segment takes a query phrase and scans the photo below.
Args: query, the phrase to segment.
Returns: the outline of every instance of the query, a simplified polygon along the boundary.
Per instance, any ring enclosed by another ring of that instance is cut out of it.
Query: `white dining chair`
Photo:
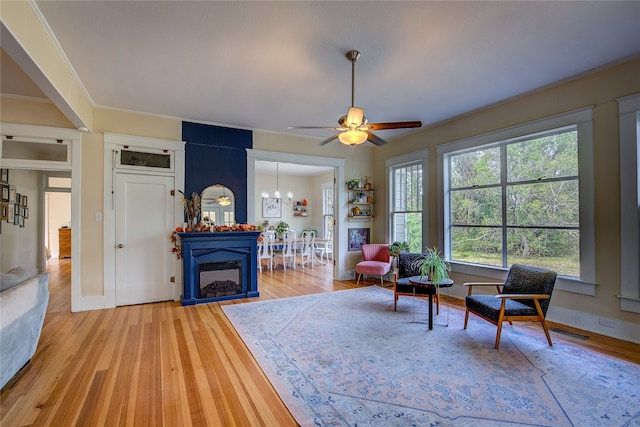
[[[258,264],[260,272],[262,273],[262,261],[267,259],[268,266],[270,271],[273,271],[273,264],[274,258],[273,253],[273,249],[274,233],[266,233],[262,232],[258,241],[257,247],[258,253]]]
[[[295,231],[290,230],[284,233],[283,246],[281,250],[275,253],[276,260],[281,259],[283,267],[286,271],[287,265],[287,260],[291,260],[291,263],[294,269],[296,269],[296,235]]]
[[[321,263],[324,263],[323,259],[326,257],[328,262],[333,259],[333,239],[331,234],[329,234],[326,240],[322,242],[315,242],[315,251],[320,260]]]
[[[302,243],[302,247],[300,253],[300,265],[304,268],[305,264],[311,261],[311,266],[315,266],[315,256],[314,252],[315,242],[315,233],[312,231],[305,231],[301,233]]]

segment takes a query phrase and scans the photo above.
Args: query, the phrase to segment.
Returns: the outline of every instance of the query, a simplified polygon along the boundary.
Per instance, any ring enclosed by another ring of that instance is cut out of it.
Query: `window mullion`
[[[507,148],[506,144],[501,144],[500,149],[500,173],[502,205],[502,266],[507,268],[507,247],[508,249],[507,240],[507,175]]]

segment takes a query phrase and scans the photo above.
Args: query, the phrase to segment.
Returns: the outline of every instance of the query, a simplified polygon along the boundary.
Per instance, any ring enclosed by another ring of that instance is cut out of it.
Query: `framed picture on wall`
[[[361,250],[362,245],[370,243],[370,228],[348,228],[348,251],[356,251]]]
[[[9,200],[9,186],[7,185],[0,185],[1,187],[1,201],[4,202],[8,202]]]
[[[28,206],[27,201],[28,201],[28,197],[26,195],[22,195],[21,198],[21,204],[23,207],[27,207]]]
[[[263,218],[280,218],[282,215],[282,198],[276,198],[266,197],[262,199],[263,203],[263,207],[262,214]]]
[[[9,173],[8,169],[4,168],[3,167],[0,171],[0,182],[6,184],[8,184],[8,179]]]
[[[9,218],[8,217],[9,204],[3,201],[0,205],[0,221],[5,221]]]
[[[15,202],[16,198],[16,186],[14,185],[9,185],[9,202],[11,203]]]

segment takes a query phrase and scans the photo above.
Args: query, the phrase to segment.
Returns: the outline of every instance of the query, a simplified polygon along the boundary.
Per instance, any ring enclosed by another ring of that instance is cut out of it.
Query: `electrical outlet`
[[[611,319],[601,318],[599,318],[599,323],[600,325],[612,328],[616,327],[615,326],[615,321]]]

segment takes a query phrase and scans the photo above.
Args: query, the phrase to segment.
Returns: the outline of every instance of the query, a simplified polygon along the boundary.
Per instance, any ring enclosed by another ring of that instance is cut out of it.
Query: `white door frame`
[[[14,137],[35,138],[46,140],[61,140],[70,141],[71,149],[71,156],[70,161],[63,165],[50,161],[30,161],[6,159],[2,158],[2,146],[0,142],[0,164],[4,168],[45,171],[62,171],[71,172],[71,201],[72,253],[71,280],[71,312],[82,311],[81,284],[81,206],[80,196],[81,192],[81,148],[82,132],[73,129],[5,123],[0,123],[2,135],[13,135]],[[40,194],[40,211],[37,216],[42,219],[43,194]]]
[[[115,307],[116,251],[115,179],[116,165],[115,151],[125,146],[141,149],[168,150],[174,152],[174,167],[172,173],[162,173],[145,170],[136,171],[131,169],[123,170],[122,173],[134,174],[173,176],[175,184],[176,198],[174,213],[174,227],[182,225],[184,212],[177,190],[184,191],[185,151],[185,143],[180,141],[160,139],[104,132],[104,201],[103,205],[104,215],[103,255],[104,275],[104,292],[100,299],[95,301],[96,305],[95,309]],[[175,270],[176,274],[175,280],[174,299],[179,302],[182,292],[182,273],[181,262],[176,260]],[[172,230],[167,230],[167,240]]]
[[[344,261],[346,257],[347,227],[343,225],[340,213],[340,207],[346,206],[346,191],[338,191],[338,183],[345,182],[345,159],[329,157],[316,156],[247,149],[247,223],[255,223],[255,161],[265,161],[308,165],[333,167],[335,180],[334,195],[334,261],[333,277],[339,280],[346,280],[351,278],[344,269]]]

